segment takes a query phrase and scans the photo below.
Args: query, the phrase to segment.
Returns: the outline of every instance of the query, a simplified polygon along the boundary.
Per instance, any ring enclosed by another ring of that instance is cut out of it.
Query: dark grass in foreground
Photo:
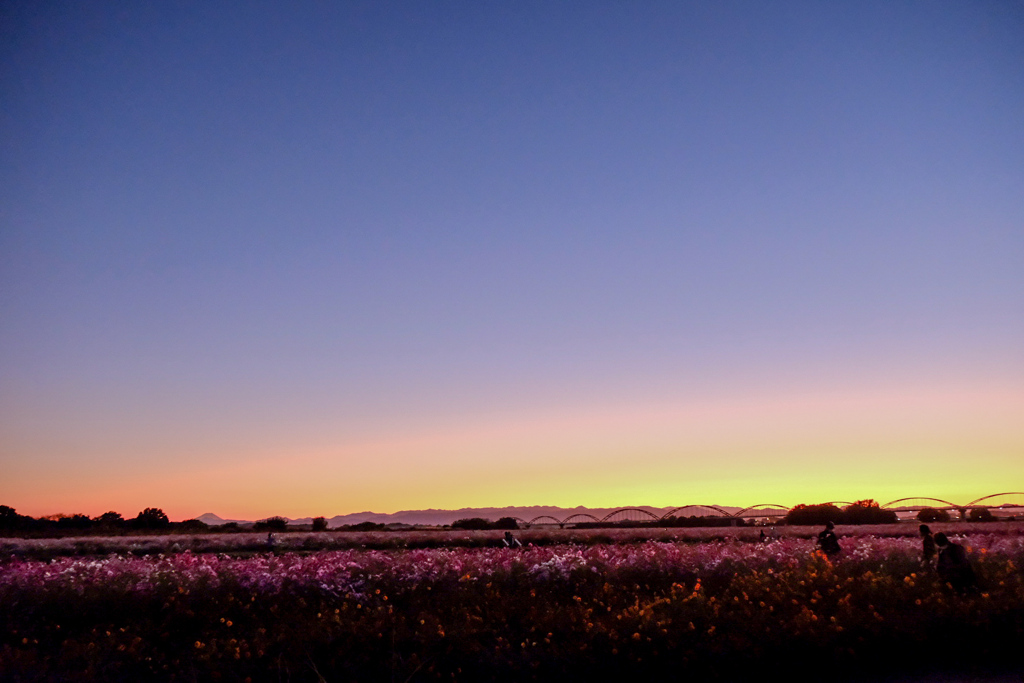
[[[373,551],[356,550],[243,558],[185,553],[165,556],[7,563],[0,570],[0,681],[174,680],[180,681],[595,680],[663,676],[667,670],[686,680],[740,680],[776,671],[793,680],[831,680],[939,670],[1021,670],[1019,647],[1024,635],[1024,541],[1016,534],[974,534],[963,539],[982,582],[978,591],[958,596],[917,562],[918,544],[911,538],[865,536],[846,540],[843,555],[835,564],[813,553],[807,540],[794,538],[766,544],[730,541],[534,547],[519,551],[485,548]]]

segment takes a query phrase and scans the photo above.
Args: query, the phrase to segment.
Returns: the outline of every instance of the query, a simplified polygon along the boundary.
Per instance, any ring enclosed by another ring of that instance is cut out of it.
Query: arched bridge
[[[732,512],[716,505],[704,504],[689,504],[671,508],[664,512],[655,509],[634,507],[616,509],[600,517],[590,513],[574,513],[563,519],[547,514],[538,516],[528,520],[516,517],[516,521],[525,527],[538,526],[560,526],[584,524],[651,523],[665,521],[673,517],[684,517],[688,516],[745,519],[782,519],[791,509],[782,504],[760,503]],[[918,512],[927,508],[958,512],[983,508],[1004,515],[1024,515],[1024,492],[1010,492],[987,495],[962,505],[943,499],[927,497],[906,497],[889,502],[879,507],[896,512]],[[843,507],[853,504],[848,501],[832,501],[828,504]]]
[[[1015,516],[1024,514],[1024,492],[1004,492],[981,497],[964,504],[960,504],[943,499],[923,497],[902,498],[885,504],[881,507],[900,513],[916,513],[926,509],[932,509],[956,513],[960,518],[964,518],[970,510],[985,510],[997,517],[1002,516]]]
[[[557,526],[562,527],[579,524],[655,523],[679,516],[716,517],[738,519],[765,518],[782,518],[788,513],[788,508],[782,505],[762,503],[733,513],[719,506],[704,504],[691,504],[672,508],[666,511],[638,508],[622,508],[614,510],[601,517],[588,513],[575,513],[563,519],[547,514],[537,516],[530,519],[515,517],[516,521],[525,527],[538,526]]]

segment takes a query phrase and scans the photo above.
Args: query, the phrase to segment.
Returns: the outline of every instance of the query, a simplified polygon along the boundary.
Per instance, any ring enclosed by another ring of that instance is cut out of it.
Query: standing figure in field
[[[934,538],[939,551],[937,566],[937,570],[941,578],[960,594],[977,586],[976,576],[971,566],[965,550],[960,544],[950,542],[944,533],[937,533]]]
[[[922,565],[928,568],[933,568],[937,551],[936,542],[928,525],[922,523],[919,528],[920,535],[922,539]]]
[[[817,543],[820,547],[822,552],[830,559],[834,558],[840,553],[841,549],[836,535],[834,531],[834,523],[830,521],[826,523],[825,529],[818,534],[817,539]]]
[[[509,548],[516,547],[522,547],[521,542],[515,538],[511,531],[506,531],[503,540],[504,546]]]

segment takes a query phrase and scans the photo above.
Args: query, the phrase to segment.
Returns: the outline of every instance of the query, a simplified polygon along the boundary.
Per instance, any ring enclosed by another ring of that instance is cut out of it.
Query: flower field
[[[114,554],[141,556],[189,551],[196,554],[219,553],[238,556],[267,552],[267,532],[243,532],[239,533],[201,533],[97,535],[80,535],[34,538],[0,537],[0,562],[11,555],[24,559],[51,559],[63,556],[93,557]],[[813,539],[821,527],[804,526],[664,528],[652,527],[584,529],[537,526],[515,532],[523,543],[539,546],[557,545],[629,544],[647,541],[672,542],[757,541],[762,530],[778,538]],[[289,532],[276,534],[275,551],[306,553],[328,550],[366,549],[387,550],[499,547],[503,531],[422,529],[401,531],[359,531]],[[933,530],[959,535],[984,534],[1024,534],[1024,521],[1005,522],[932,524]],[[888,525],[838,525],[837,532],[844,538],[871,536],[917,538],[917,523],[901,523]]]
[[[0,565],[0,680],[374,681],[439,680],[601,680],[659,675],[668,667],[683,678],[733,680],[781,666],[792,679],[869,679],[881,672],[1020,667],[1019,647],[1024,638],[1024,537],[1015,533],[974,533],[955,539],[966,547],[979,578],[980,590],[959,596],[919,563],[920,542],[911,537],[862,535],[843,539],[843,554],[833,563],[813,551],[813,542],[796,536],[765,543],[734,539],[693,542],[647,540],[635,543],[550,544],[514,549],[474,547],[262,553],[245,556],[185,552],[40,561],[12,558]]]

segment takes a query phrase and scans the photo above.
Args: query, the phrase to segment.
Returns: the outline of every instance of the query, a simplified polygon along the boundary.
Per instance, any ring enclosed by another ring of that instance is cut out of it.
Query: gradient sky
[[[157,506],[178,520],[209,511],[240,518],[508,505],[740,505],[932,496],[965,502],[990,493],[1024,490],[1024,4],[1017,2],[885,2],[534,2],[268,3],[4,2],[0,7],[0,501],[25,514],[122,512]]]

